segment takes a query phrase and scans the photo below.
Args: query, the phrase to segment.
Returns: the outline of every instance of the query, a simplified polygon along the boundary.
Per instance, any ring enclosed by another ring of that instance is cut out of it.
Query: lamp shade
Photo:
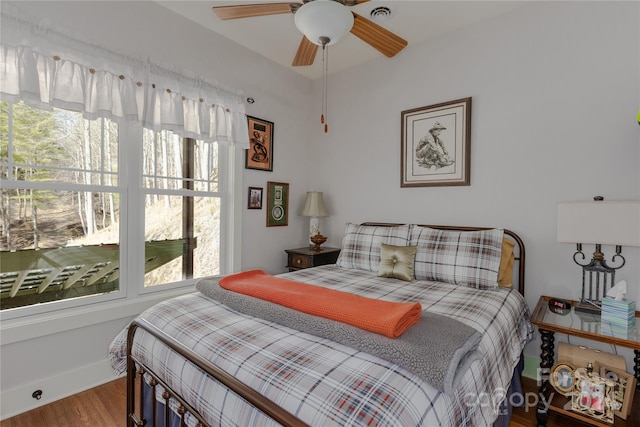
[[[324,204],[322,192],[307,192],[305,204],[299,215],[309,217],[325,217],[329,216]]]
[[[578,202],[558,202],[557,207],[557,242],[564,243],[578,243],[627,246],[640,246],[640,201],[580,201]]]
[[[352,12],[347,8],[338,2],[331,0],[315,0],[306,3],[298,8],[294,16],[294,22],[299,31],[303,33],[309,41],[317,45],[323,45],[321,38],[327,37],[328,41],[325,45],[333,45],[348,32],[352,29],[354,18]]]

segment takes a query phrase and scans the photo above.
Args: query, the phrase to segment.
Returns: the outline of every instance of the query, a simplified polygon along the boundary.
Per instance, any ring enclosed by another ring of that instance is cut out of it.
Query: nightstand
[[[302,247],[304,248],[288,249],[284,250],[288,254],[287,267],[289,271],[293,271],[307,268],[336,263],[340,250],[339,248],[321,247],[320,251],[313,250],[309,247]]]
[[[541,296],[533,313],[531,322],[538,327],[541,338],[541,361],[540,366],[543,373],[539,391],[539,396],[546,396],[538,402],[537,416],[538,426],[546,426],[549,411],[592,425],[605,426],[612,426],[564,408],[569,399],[553,392],[549,379],[549,373],[554,364],[554,336],[556,332],[632,349],[635,353],[633,370],[636,378],[640,379],[640,313],[636,311],[636,326],[629,336],[622,338],[614,336],[601,326],[600,315],[575,312],[576,301],[570,301],[573,307],[565,314],[560,314],[550,311],[548,303],[551,297]],[[635,426],[640,425],[640,385],[634,396],[631,414],[626,421],[616,417],[614,426]],[[552,399],[548,407],[545,404],[548,399]]]

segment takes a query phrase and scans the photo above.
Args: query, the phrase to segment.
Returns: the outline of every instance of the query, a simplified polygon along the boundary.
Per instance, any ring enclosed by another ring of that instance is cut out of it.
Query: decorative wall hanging
[[[613,391],[614,385],[612,381],[593,374],[588,373],[585,368],[579,368],[574,371],[574,388],[571,403],[571,409],[582,414],[613,425],[614,419],[614,415],[612,405],[615,401],[613,398]]]
[[[401,187],[444,186],[470,186],[470,144],[471,122],[471,97],[443,103],[404,111],[401,114]]]
[[[250,147],[246,151],[245,168],[268,171],[273,171],[273,141],[274,123],[254,117],[247,116],[249,133]]]
[[[619,417],[626,420],[630,414],[636,388],[637,380],[634,375],[623,370],[607,366],[601,365],[600,368],[600,376],[605,379],[612,380],[614,383],[613,390],[614,410],[614,414]]]
[[[267,182],[267,218],[266,223],[267,227],[274,226],[288,226],[288,207],[289,185],[288,183],[273,182]]]
[[[573,366],[567,363],[559,362],[552,367],[550,381],[555,390],[559,393],[565,396],[571,397],[574,387],[574,372],[575,370]]]
[[[262,209],[262,204],[263,188],[259,187],[249,187],[248,192],[248,209]]]

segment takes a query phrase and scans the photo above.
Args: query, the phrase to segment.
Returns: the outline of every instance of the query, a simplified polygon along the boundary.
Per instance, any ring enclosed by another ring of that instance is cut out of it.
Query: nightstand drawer
[[[323,247],[318,252],[308,247],[292,249],[284,250],[288,254],[287,261],[287,268],[291,271],[314,267],[329,264],[334,264],[337,260],[340,250],[341,249],[335,248]]]
[[[289,254],[288,266],[291,268],[307,268],[312,267],[312,260],[309,256],[298,254]]]

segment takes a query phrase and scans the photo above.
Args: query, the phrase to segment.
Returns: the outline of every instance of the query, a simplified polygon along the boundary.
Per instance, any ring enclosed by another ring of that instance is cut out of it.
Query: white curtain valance
[[[0,98],[13,102],[21,101],[41,109],[61,108],[81,112],[88,119],[103,117],[115,120],[137,120],[145,127],[155,130],[170,130],[185,137],[249,147],[248,130],[243,93],[220,88],[216,84],[144,59],[130,58],[97,46],[92,46],[46,24],[34,24],[13,16],[8,16],[2,11],[2,41],[0,45]]]

